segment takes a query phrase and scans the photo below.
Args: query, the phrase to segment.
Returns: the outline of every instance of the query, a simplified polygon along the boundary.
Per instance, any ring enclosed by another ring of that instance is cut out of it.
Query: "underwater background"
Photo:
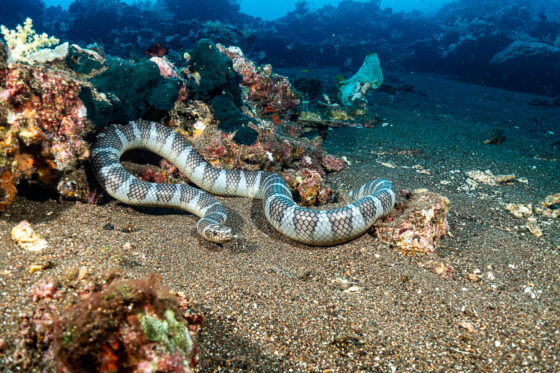
[[[352,0],[330,1],[134,0],[0,0],[0,368],[0,372],[556,372],[560,367],[560,4],[558,0]],[[125,149],[140,142],[143,149]]]
[[[373,51],[378,53],[387,68],[411,71],[428,71],[448,74],[462,80],[552,96],[560,94],[558,76],[559,19],[560,7],[559,2],[542,0],[534,1],[406,1],[272,2],[231,2],[224,0],[199,2],[186,0],[112,1],[82,0],[52,3],[34,0],[13,1],[3,0],[0,24],[12,27],[31,17],[37,30],[84,46],[95,42],[103,46],[107,53],[124,57],[141,56],[150,45],[158,42],[176,52],[190,48],[199,39],[207,37],[217,43],[240,46],[246,54],[260,63],[274,63],[274,67],[305,66],[342,66],[350,70],[359,67],[365,55]]]

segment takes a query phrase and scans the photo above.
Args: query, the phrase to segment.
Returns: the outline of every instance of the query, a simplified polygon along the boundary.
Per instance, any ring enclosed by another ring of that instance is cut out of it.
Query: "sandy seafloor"
[[[349,243],[325,248],[314,248],[288,241],[271,229],[264,217],[260,202],[239,198],[219,198],[230,212],[229,221],[239,239],[223,247],[203,242],[195,233],[196,217],[177,211],[132,208],[113,200],[101,206],[54,200],[36,201],[21,195],[0,216],[0,302],[2,310],[0,333],[10,347],[0,358],[4,360],[13,347],[19,313],[32,309],[29,289],[41,279],[62,278],[79,266],[86,266],[93,277],[118,268],[124,278],[141,277],[156,271],[171,290],[185,292],[205,318],[198,340],[201,351],[200,371],[356,372],[451,371],[555,372],[560,370],[560,219],[537,218],[544,235],[538,239],[525,229],[526,219],[518,219],[504,209],[507,202],[539,205],[547,195],[560,192],[560,108],[531,107],[528,102],[537,96],[466,84],[431,75],[387,73],[387,84],[413,83],[416,93],[373,93],[368,98],[384,123],[369,129],[334,129],[323,144],[329,152],[348,158],[352,165],[328,178],[334,189],[350,189],[379,176],[393,181],[396,189],[426,188],[450,198],[449,232],[433,255],[405,255],[367,234]],[[10,228],[25,218],[48,240],[50,247],[40,255],[24,252],[10,239]],[[490,169],[495,174],[513,174],[528,181],[496,186],[483,185],[467,191],[465,171]],[[446,279],[418,265],[432,260],[451,265],[457,279]],[[500,145],[483,144],[491,128],[502,128],[507,139]],[[357,292],[344,292],[332,282],[343,277],[357,286]],[[29,274],[29,265],[48,259],[53,268]],[[414,166],[419,164],[430,173],[420,173]],[[395,164],[395,168],[383,166],[382,162]],[[103,229],[110,222],[116,229]],[[479,282],[468,275],[478,274]],[[133,232],[122,232],[127,225]],[[131,249],[122,248],[129,241]]]

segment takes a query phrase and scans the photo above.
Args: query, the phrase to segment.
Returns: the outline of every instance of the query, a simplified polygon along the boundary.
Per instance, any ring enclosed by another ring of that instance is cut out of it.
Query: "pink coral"
[[[154,62],[158,67],[160,71],[161,76],[168,78],[172,77],[175,78],[179,78],[180,80],[180,77],[176,71],[177,70],[175,66],[169,61],[165,58],[161,56],[155,56],[150,58],[150,61]]]
[[[341,171],[344,167],[344,163],[339,159],[333,156],[334,155],[327,154],[321,158],[321,164],[325,169],[326,171],[331,172],[336,172]]]
[[[37,285],[33,287],[30,294],[34,302],[36,302],[41,299],[50,300],[54,298],[57,291],[56,283],[51,279],[46,282],[42,280]]]

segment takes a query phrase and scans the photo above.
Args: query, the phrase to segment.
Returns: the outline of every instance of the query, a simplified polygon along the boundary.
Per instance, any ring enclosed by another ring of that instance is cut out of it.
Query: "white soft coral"
[[[13,64],[17,62],[21,62],[34,63],[33,59],[29,58],[32,54],[44,47],[58,44],[59,40],[54,37],[49,37],[46,33],[36,34],[33,28],[32,20],[28,17],[22,25],[18,25],[15,30],[11,30],[4,26],[5,25],[0,26],[0,30],[7,44],[8,54],[8,64]]]

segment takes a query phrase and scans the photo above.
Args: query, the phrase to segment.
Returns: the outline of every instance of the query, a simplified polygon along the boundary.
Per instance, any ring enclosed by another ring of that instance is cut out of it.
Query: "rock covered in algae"
[[[107,285],[89,282],[78,300],[74,288],[80,284],[58,286],[51,280],[34,287],[32,293],[36,307],[33,312],[23,315],[20,320],[20,337],[17,350],[14,355],[14,369],[25,370],[68,372],[114,372],[118,371],[151,372],[194,372],[198,363],[197,347],[192,337],[199,328],[202,317],[183,316],[186,302],[180,301],[159,284],[159,277],[152,275],[142,280],[117,280]]]
[[[332,201],[332,189],[323,185],[323,179],[319,172],[309,169],[302,169],[295,171],[289,171],[283,174],[283,177],[291,190],[296,190],[300,199],[299,204],[306,206],[312,206],[318,204],[324,204]]]
[[[62,173],[74,170],[79,162],[89,157],[89,147],[84,138],[90,130],[90,123],[86,116],[86,108],[79,98],[80,82],[64,71],[54,69],[47,66],[15,64],[0,71],[0,208],[10,203],[15,196],[15,186],[23,179],[33,179],[43,184],[52,184]]]
[[[104,59],[104,69],[98,74],[88,79],[93,88],[85,87],[79,96],[87,106],[89,118],[96,126],[100,127],[112,122],[123,123],[140,118],[148,113],[157,112],[165,112],[171,110],[178,98],[184,82],[176,76],[165,77],[160,70],[160,65],[150,60],[144,60],[134,63],[114,57]]]
[[[241,144],[251,145],[256,142],[258,134],[253,127],[257,124],[255,120],[242,111],[243,102],[240,85],[242,78],[233,67],[232,60],[222,53],[214,43],[207,39],[200,39],[195,45],[190,55],[189,66],[189,77],[188,88],[194,98],[202,100],[211,104],[215,116],[219,123],[219,129],[228,133],[233,133],[235,141]]]
[[[449,230],[447,219],[449,200],[443,196],[425,189],[419,189],[410,194],[406,193],[406,198],[402,203],[398,203],[393,211],[385,220],[382,224],[376,224],[375,229],[376,236],[381,240],[391,245],[396,248],[406,252],[431,253],[438,247],[441,239]]]
[[[242,84],[244,88],[244,100],[251,105],[260,114],[274,114],[281,115],[298,106],[301,102],[300,96],[292,86],[288,78],[274,73],[273,74],[271,65],[258,66],[252,61],[245,57],[244,53],[239,47],[231,46],[227,48],[220,44],[217,44],[218,49],[233,61],[233,68],[243,77]]]

